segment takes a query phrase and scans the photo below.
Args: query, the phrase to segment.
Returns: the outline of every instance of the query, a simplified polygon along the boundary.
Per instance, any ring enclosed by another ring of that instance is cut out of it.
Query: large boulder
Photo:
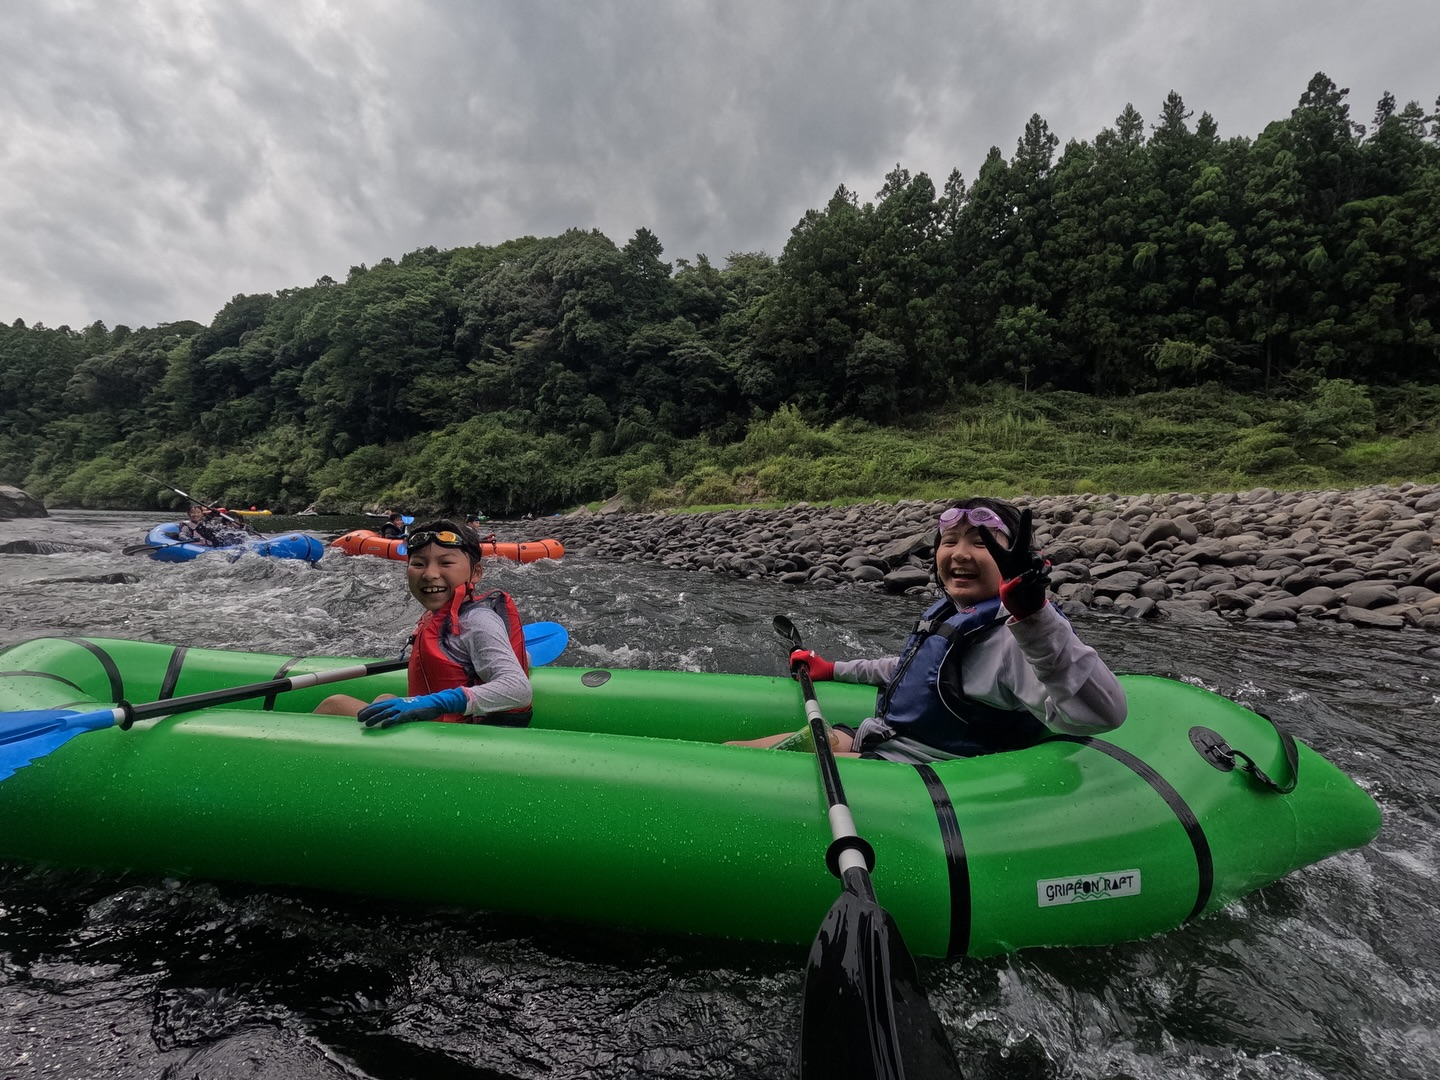
[[[0,553],[11,554],[39,554],[44,555],[95,550],[84,545],[29,539],[19,539],[0,543]]]
[[[902,567],[885,575],[882,580],[883,586],[887,592],[896,594],[903,593],[910,588],[921,588],[929,584],[930,578],[929,570],[916,567]]]
[[[0,520],[7,520],[16,518],[47,517],[48,513],[40,502],[22,490],[11,486],[0,485]]]

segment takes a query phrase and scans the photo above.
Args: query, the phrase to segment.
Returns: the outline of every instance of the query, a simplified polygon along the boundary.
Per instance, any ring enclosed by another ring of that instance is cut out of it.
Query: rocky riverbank
[[[1233,494],[1083,495],[1016,499],[1035,513],[1037,538],[1052,564],[1052,593],[1068,611],[1097,610],[1135,617],[1184,620],[1243,619],[1291,623],[1319,620],[1383,629],[1440,628],[1440,485],[1404,485],[1353,490],[1278,493],[1264,488]],[[823,508],[800,504],[778,509],[747,509],[697,514],[578,513],[545,520],[545,531],[564,543],[569,553],[657,563],[666,567],[776,579],[802,587],[866,587],[921,596],[936,595],[929,568],[936,515],[947,503],[910,501]]]

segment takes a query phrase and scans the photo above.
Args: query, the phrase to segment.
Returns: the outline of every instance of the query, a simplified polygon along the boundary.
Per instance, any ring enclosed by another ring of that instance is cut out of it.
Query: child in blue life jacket
[[[899,657],[831,662],[808,650],[792,651],[791,666],[806,664],[812,678],[879,685],[875,715],[854,728],[836,724],[831,735],[835,752],[916,764],[1018,749],[1037,744],[1052,733],[1099,734],[1117,727],[1126,719],[1126,699],[1117,679],[1092,648],[1082,643],[1069,623],[1047,600],[1048,564],[1032,547],[1032,514],[1000,499],[974,498],[959,501],[938,517],[934,569],[944,596],[923,613]],[[788,733],[733,744],[768,748],[790,737]]]
[[[417,527],[408,537],[407,583],[412,596],[425,608],[411,640],[407,697],[381,695],[373,704],[343,693],[327,697],[315,712],[354,716],[367,727],[387,727],[411,721],[466,722],[525,727],[530,722],[532,697],[522,625],[513,599],[500,589],[482,593],[477,587],[483,573],[479,540],[470,528],[442,519]]]
[[[381,538],[388,539],[404,539],[406,529],[404,516],[398,511],[392,511],[387,519],[380,527],[378,533]]]

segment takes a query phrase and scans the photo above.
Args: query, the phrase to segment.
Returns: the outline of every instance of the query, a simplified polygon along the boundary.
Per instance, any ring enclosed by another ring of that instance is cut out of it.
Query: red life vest
[[[454,687],[481,685],[483,681],[467,662],[457,662],[444,647],[445,639],[459,633],[461,613],[472,603],[484,604],[501,616],[507,626],[510,644],[528,678],[528,661],[521,622],[514,600],[506,593],[498,589],[477,596],[469,583],[461,590],[456,590],[447,608],[422,615],[411,640],[412,649],[408,665],[408,692],[410,696],[423,695]],[[528,726],[532,709],[526,708],[488,714],[481,719],[458,713],[445,714],[437,718],[440,722],[465,723],[484,721],[505,726]]]

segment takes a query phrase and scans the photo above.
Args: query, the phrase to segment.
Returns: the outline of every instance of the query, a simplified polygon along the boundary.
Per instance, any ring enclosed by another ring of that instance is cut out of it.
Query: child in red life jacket
[[[934,568],[943,596],[924,613],[899,657],[831,662],[806,649],[792,651],[791,666],[806,665],[813,680],[833,679],[880,686],[875,715],[853,729],[838,724],[831,735],[835,752],[914,764],[1020,749],[1041,742],[1053,733],[1100,734],[1121,725],[1128,711],[1123,688],[1094,650],[1079,640],[1069,622],[1047,601],[1048,564],[1032,547],[1032,515],[1003,500],[971,497],[943,511],[937,522]],[[768,748],[790,737],[783,734],[733,744]]]
[[[335,694],[321,703],[316,712],[354,716],[368,727],[387,727],[411,721],[473,722],[512,726],[528,726],[532,696],[521,621],[511,596],[499,590],[484,592],[477,587],[483,573],[479,541],[473,530],[442,518],[413,530],[407,541],[407,580],[410,592],[425,610],[412,637],[407,698],[383,695],[370,704],[349,695]]]

